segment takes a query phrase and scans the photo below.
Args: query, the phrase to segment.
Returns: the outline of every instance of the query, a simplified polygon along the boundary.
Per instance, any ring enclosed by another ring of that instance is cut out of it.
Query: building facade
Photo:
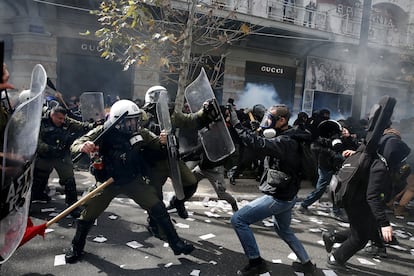
[[[238,107],[250,107],[254,104],[261,103],[268,107],[271,103],[286,103],[296,112],[303,110],[309,113],[322,108],[329,108],[336,118],[351,116],[355,100],[355,93],[361,93],[361,117],[365,116],[370,106],[378,100],[380,96],[387,94],[398,98],[395,120],[411,116],[410,111],[414,98],[411,92],[414,73],[414,2],[407,0],[370,0],[371,4],[368,33],[362,33],[364,0],[255,0],[244,1],[234,0],[203,0],[207,4],[215,4],[223,14],[237,6],[237,19],[262,27],[260,32],[253,33],[241,41],[231,46],[226,56],[221,91],[216,95],[223,104],[229,98],[234,98]],[[146,88],[160,83],[160,72],[153,68],[137,67],[124,72],[120,64],[101,59],[97,40],[90,36],[81,35],[88,30],[92,32],[99,28],[96,17],[88,12],[97,8],[99,1],[71,0],[51,1],[35,0],[5,0],[0,2],[0,39],[5,41],[5,60],[12,74],[11,81],[20,89],[27,88],[30,82],[30,71],[36,63],[41,63],[64,96],[81,94],[88,91],[99,91],[112,98],[144,98]],[[364,73],[362,93],[355,90],[361,67]],[[361,41],[365,35],[368,41],[361,58]],[[175,88],[171,85],[165,84],[170,90]]]

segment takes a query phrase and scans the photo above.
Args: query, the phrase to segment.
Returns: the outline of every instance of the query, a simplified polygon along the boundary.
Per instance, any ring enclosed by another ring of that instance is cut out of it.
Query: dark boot
[[[72,245],[71,248],[69,248],[65,254],[65,257],[66,263],[75,263],[81,258],[85,244],[87,235],[89,231],[93,224],[93,221],[89,221],[79,220],[77,222],[77,227],[75,235],[72,241]]]
[[[70,178],[61,183],[62,186],[63,184],[65,191],[65,201],[68,207],[77,202],[77,196],[76,183],[74,178]],[[70,214],[71,216],[75,218],[79,218],[80,217],[81,209],[77,206]]]
[[[150,215],[147,219],[148,224],[147,229],[151,234],[152,235],[157,238],[164,241],[167,241],[167,237],[163,231],[161,227],[159,227],[153,218],[152,219]]]
[[[179,237],[172,223],[164,204],[160,202],[149,210],[149,214],[155,221],[160,228],[164,231],[168,241],[169,245],[172,249],[175,255],[186,254],[190,254],[194,249],[194,245],[188,244]]]
[[[37,176],[37,173],[35,173],[33,181],[31,196],[31,200],[32,202],[36,201],[45,202],[47,203],[51,201],[51,197],[45,192],[48,181],[48,175],[47,177],[43,177]]]
[[[188,213],[185,207],[184,202],[186,201],[182,200],[178,200],[175,195],[170,201],[170,204],[167,209],[169,210],[175,208],[176,209],[179,216],[184,219],[188,218]]]

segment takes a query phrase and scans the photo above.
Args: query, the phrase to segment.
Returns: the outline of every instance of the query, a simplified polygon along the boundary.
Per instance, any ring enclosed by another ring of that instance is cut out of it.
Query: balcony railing
[[[361,26],[362,8],[356,8],[345,7],[338,5],[333,9],[324,11],[319,9],[324,8],[322,4],[312,9],[293,4],[288,0],[274,0],[260,1],[238,0],[202,0],[207,4],[218,5],[220,9],[227,10],[233,10],[236,5],[236,11],[245,14],[250,14],[257,17],[262,17],[307,28],[328,32],[355,39],[359,39]],[[369,33],[369,41],[381,45],[414,49],[414,36],[409,34],[414,32],[414,26],[410,29],[401,30],[391,26],[377,23],[372,20]]]

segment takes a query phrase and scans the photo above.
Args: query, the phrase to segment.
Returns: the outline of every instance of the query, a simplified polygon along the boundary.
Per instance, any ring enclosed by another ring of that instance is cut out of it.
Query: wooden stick
[[[255,119],[252,113],[253,112],[248,112],[248,113],[250,120],[251,121],[255,121]]]
[[[76,208],[83,204],[96,194],[114,182],[114,180],[112,177],[110,178],[95,189],[90,192],[66,209],[58,215],[46,223],[46,227],[48,227],[53,224],[57,222],[68,215],[70,213]]]

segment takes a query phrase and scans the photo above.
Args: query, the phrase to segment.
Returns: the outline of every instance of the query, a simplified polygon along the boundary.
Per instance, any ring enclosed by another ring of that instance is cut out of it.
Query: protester
[[[231,222],[241,243],[249,262],[246,266],[238,271],[237,275],[258,275],[268,271],[266,263],[262,258],[250,225],[273,215],[275,232],[289,245],[301,262],[293,262],[294,269],[311,275],[316,269],[316,265],[312,263],[305,249],[290,227],[292,211],[300,184],[299,172],[301,163],[296,160],[300,159],[298,142],[294,139],[310,140],[311,134],[299,128],[290,128],[288,124],[290,113],[287,107],[283,105],[277,105],[270,108],[265,116],[265,124],[261,127],[278,135],[272,138],[261,137],[241,125],[234,110],[231,110],[231,123],[244,143],[250,147],[253,147],[258,155],[265,156],[265,169],[262,178],[261,189],[266,194],[249,203],[232,215]]]
[[[386,215],[385,208],[385,203],[388,202],[392,188],[391,174],[388,168],[395,168],[406,158],[410,151],[407,145],[400,139],[388,134],[384,136],[380,139],[378,153],[384,158],[378,158],[374,159],[367,176],[362,178],[359,185],[355,185],[352,198],[348,199],[344,202],[346,211],[350,222],[350,229],[343,231],[331,231],[323,234],[323,238],[328,254],[332,249],[333,243],[340,242],[341,246],[329,254],[327,262],[328,267],[344,271],[348,270],[346,263],[351,257],[365,246],[369,240],[377,247],[376,252],[369,252],[378,255],[384,255],[385,251],[384,242],[390,242],[393,238],[393,229]],[[344,154],[352,154],[352,151],[345,151]]]
[[[312,147],[317,157],[318,167],[318,178],[315,189],[310,193],[306,197],[297,209],[299,213],[309,215],[312,213],[307,208],[321,198],[325,192],[329,184],[334,173],[338,171],[343,161],[342,151],[346,149],[343,145],[341,138],[343,131],[342,126],[337,121],[329,120],[321,122],[318,128],[319,137],[313,142]],[[332,209],[331,216],[341,221],[347,222],[346,216],[340,208],[334,205]]]

